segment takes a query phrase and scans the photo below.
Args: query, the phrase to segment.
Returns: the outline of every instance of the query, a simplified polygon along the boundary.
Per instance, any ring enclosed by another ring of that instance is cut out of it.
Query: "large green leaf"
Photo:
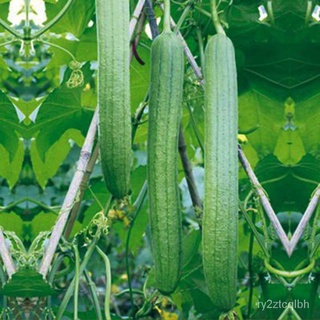
[[[17,151],[18,145],[18,141],[19,139],[16,132],[21,130],[20,123],[17,113],[16,109],[4,93],[0,90],[0,142],[8,152],[10,156],[11,161]]]
[[[136,109],[145,97],[148,91],[150,81],[150,41],[144,37],[139,46],[137,46],[137,51],[140,57],[145,64],[142,65],[133,57],[130,67],[130,73],[131,95],[131,103],[132,111],[135,111]]]
[[[0,294],[11,297],[25,297],[29,298],[34,297],[44,297],[52,295],[56,293],[51,287],[44,279],[42,275],[35,271],[29,268],[22,268],[17,271],[12,277],[4,286],[0,291]]]
[[[0,176],[6,179],[10,187],[12,189],[17,182],[19,178],[22,167],[24,156],[24,143],[21,139],[18,143],[18,147],[12,159],[10,159],[10,154],[8,150],[6,149],[1,145],[0,146]]]
[[[65,132],[70,129],[75,129],[80,131],[85,136],[93,114],[89,107],[83,105],[82,96],[84,85],[76,88],[69,88],[66,84],[71,72],[67,72],[63,84],[52,92],[41,105],[34,124],[26,127],[25,132],[26,137],[37,136],[36,141],[37,150],[42,159],[44,159],[46,153],[56,141],[58,141]],[[84,84],[88,83],[92,74],[89,63],[82,68],[84,76]]]
[[[70,33],[79,38],[87,27],[89,22],[92,18],[94,11],[94,0],[85,0],[87,1],[79,0],[75,0],[74,2],[67,12],[59,22],[50,29],[51,32],[60,33]],[[46,8],[48,17],[48,21],[54,18],[61,10],[65,6],[66,1],[60,1],[56,4],[46,3]]]
[[[49,178],[55,175],[59,168],[62,162],[64,161],[72,146],[71,145],[70,140],[72,140],[80,146],[82,145],[84,139],[79,130],[69,129],[62,135],[60,139],[51,146],[45,154],[45,160],[43,161],[37,149],[35,141],[31,142],[31,148],[30,152],[33,170],[38,182],[42,188],[44,188]]]
[[[22,239],[23,235],[23,220],[18,215],[13,212],[7,213],[2,212],[1,214],[0,212],[0,226],[5,230],[13,232],[20,238]]]

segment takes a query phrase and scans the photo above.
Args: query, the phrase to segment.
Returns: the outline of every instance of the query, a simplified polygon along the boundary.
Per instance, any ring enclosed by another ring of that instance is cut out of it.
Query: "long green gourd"
[[[98,94],[99,116],[99,140],[101,160],[103,174],[108,189],[114,197],[120,199],[128,194],[130,187],[131,143],[131,127],[129,59],[130,54],[129,41],[129,0],[96,0],[97,40],[98,38]]]
[[[233,308],[236,301],[237,273],[238,213],[238,175],[237,140],[238,119],[237,104],[237,80],[234,49],[232,43],[228,37],[223,34],[216,34],[208,42],[205,52],[205,175],[205,192],[203,226],[203,262],[204,272],[209,294],[214,306],[222,311],[227,311]]]
[[[152,249],[155,267],[156,286],[161,293],[166,294],[172,293],[178,285],[181,268],[181,218],[178,183],[178,139],[182,108],[184,72],[184,60],[183,49],[180,39],[170,30],[168,0],[165,4],[165,28],[162,34],[158,36],[152,44],[151,53],[151,83],[149,105],[148,157],[149,214]]]

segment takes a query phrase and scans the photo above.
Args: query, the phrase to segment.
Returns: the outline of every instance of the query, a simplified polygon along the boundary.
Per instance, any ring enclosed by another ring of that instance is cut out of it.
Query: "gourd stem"
[[[23,35],[21,34],[12,27],[10,25],[0,18],[0,26],[4,28],[6,30],[12,35],[19,39],[23,39]]]
[[[194,4],[194,0],[189,0],[189,1],[180,17],[180,18],[177,23],[175,27],[174,28],[174,32],[177,33],[180,29],[183,23],[189,14],[189,13],[191,9]]]
[[[264,261],[266,267],[268,271],[279,276],[287,278],[297,278],[295,277],[301,276],[307,273],[311,272],[315,264],[315,260],[313,258],[311,261],[309,265],[303,269],[292,271],[290,272],[282,270],[277,269],[270,265],[266,258]]]
[[[271,25],[274,25],[274,18],[273,9],[273,5],[271,0],[268,0],[267,5],[267,11],[270,18]]]
[[[313,6],[313,4],[311,0],[309,0],[307,3],[307,7],[305,19],[305,24],[308,25],[311,17]]]
[[[52,47],[59,49],[64,52],[68,55],[70,56],[73,61],[77,62],[77,61],[74,55],[68,50],[58,45],[51,42],[45,41],[41,39],[40,41],[40,39],[36,39],[35,41]]]
[[[163,31],[165,32],[169,32],[171,31],[170,20],[170,0],[165,0],[164,3],[164,27]]]
[[[223,28],[219,19],[219,17],[217,9],[216,0],[211,0],[211,4],[212,20],[217,33],[223,35],[225,35],[225,32]]]

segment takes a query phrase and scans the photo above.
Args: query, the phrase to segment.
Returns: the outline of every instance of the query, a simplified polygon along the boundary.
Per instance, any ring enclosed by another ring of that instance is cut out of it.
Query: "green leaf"
[[[135,255],[137,255],[138,251],[143,245],[143,237],[146,231],[148,224],[149,220],[148,211],[147,200],[146,202],[142,207],[135,221],[134,225],[132,229],[129,247],[131,252]]]
[[[276,146],[277,139],[280,133],[284,109],[281,104],[276,102],[254,90],[250,90],[243,94],[239,98],[239,131],[242,132],[251,131],[253,127],[258,129],[247,135],[248,140],[260,156],[265,156],[273,152]]]
[[[188,233],[183,235],[183,242],[182,240],[183,246],[183,258],[182,262],[183,266],[187,266],[190,263],[194,256],[198,251],[201,241],[201,231],[199,230],[192,230],[192,231]]]
[[[304,212],[306,208],[312,193],[320,180],[320,173],[318,169],[320,164],[320,161],[309,155],[304,156],[297,166],[285,166],[277,160],[276,156],[270,155],[259,161],[255,169],[255,171],[260,182],[267,192],[271,200],[272,206],[276,212],[285,211],[291,211]],[[284,192],[279,192],[279,190],[284,190]]]
[[[0,142],[8,152],[10,156],[10,160],[12,160],[18,148],[18,137],[15,131],[20,131],[21,129],[19,121],[15,107],[13,105],[4,93],[0,90]]]
[[[17,182],[19,178],[21,172],[24,156],[24,145],[23,141],[20,140],[18,143],[18,147],[13,157],[10,162],[10,155],[8,151],[1,144],[0,147],[0,176],[6,179],[8,183],[10,188],[13,188]]]
[[[297,105],[295,116],[295,122],[301,136],[302,142],[306,152],[310,154],[318,159],[320,158],[320,147],[319,149],[320,141],[320,129],[319,125],[320,117],[320,110],[318,106],[320,100],[318,94],[312,97],[311,97],[305,101],[301,102]]]
[[[145,40],[139,43],[141,44],[137,46],[137,51],[140,57],[145,63],[144,65],[139,64],[137,60],[133,57],[130,67],[130,74],[131,96],[131,108],[133,113],[139,105],[144,99],[148,91],[150,80],[150,44],[151,46],[150,40],[145,39]]]
[[[4,230],[13,232],[20,238],[24,237],[23,236],[23,221],[20,216],[13,212],[7,213],[1,212],[0,215],[0,225]]]
[[[40,232],[45,231],[50,231],[54,224],[57,219],[58,215],[54,213],[51,212],[49,213],[40,212],[40,213],[36,215],[36,217],[31,221],[32,233],[33,237],[35,238]]]
[[[63,133],[59,140],[52,145],[45,154],[45,161],[43,161],[37,149],[36,141],[32,141],[31,144],[30,152],[33,169],[35,175],[37,180],[43,189],[46,185],[48,180],[56,174],[60,166],[65,159],[71,149],[71,145],[70,140],[74,141],[79,147],[83,144],[84,138],[79,130],[70,129]]]
[[[23,121],[23,123],[27,126],[31,124],[32,122],[31,117],[32,119],[32,114],[41,104],[44,100],[43,98],[41,99],[34,99],[30,101],[25,101],[21,99],[16,100],[12,100],[14,104],[19,110],[23,115],[25,118]]]
[[[94,12],[95,4],[94,0],[88,0],[84,1],[80,0],[75,0],[74,2],[67,12],[60,21],[51,28],[50,31],[56,33],[60,34],[65,33],[72,33],[75,37],[79,38],[87,27],[89,22],[92,18]],[[47,3],[46,8],[48,20],[50,20],[59,13],[64,6],[66,2],[64,1],[60,1],[56,4]]]
[[[29,298],[34,297],[44,297],[52,295],[56,293],[51,287],[43,278],[41,274],[29,268],[21,268],[14,274],[13,274],[11,279],[4,286],[0,291],[0,295],[3,295],[11,297],[25,297]]]
[[[84,89],[84,86],[71,89],[67,87],[66,82],[71,72],[66,72],[64,83],[52,92],[42,104],[35,120],[35,124],[25,129],[25,135],[28,137],[33,136],[37,133],[36,143],[38,152],[43,161],[44,160],[46,152],[62,137],[64,133],[70,129],[75,129],[80,131],[85,136],[92,117],[92,111],[86,110],[82,102],[82,93]],[[92,73],[89,63],[82,68],[82,72],[84,73],[84,83],[87,83],[91,77]]]
[[[1,0],[0,5],[0,18],[4,20],[5,21],[7,21],[9,9],[9,3],[10,1],[5,0]],[[5,30],[1,27],[0,27],[1,29],[0,30]]]
[[[86,61],[97,60],[97,36],[96,25],[95,23],[92,27],[85,29],[79,40],[80,40],[77,44],[76,53],[75,51],[75,56],[78,61]]]
[[[47,64],[46,69],[46,73],[53,72],[56,70],[54,69],[60,69],[60,67],[67,65],[72,61],[72,56],[64,50],[68,51],[72,54],[74,54],[78,45],[78,42],[74,40],[69,40],[63,37],[59,38],[55,38],[49,39],[48,43],[49,42],[53,44],[54,45],[49,46],[47,50],[52,54],[51,61]],[[64,48],[63,49],[59,48],[60,47]]]
[[[53,227],[58,217],[58,215],[54,213],[50,212],[51,213],[39,212],[41,213],[37,214],[35,218],[30,222],[32,231],[32,238],[31,240],[35,239],[40,233],[41,232],[46,231],[50,231]],[[74,225],[71,236],[80,231],[82,226],[77,220]]]

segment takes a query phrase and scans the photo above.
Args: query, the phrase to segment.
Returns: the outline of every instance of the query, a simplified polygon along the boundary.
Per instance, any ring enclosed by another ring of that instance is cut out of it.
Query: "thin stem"
[[[206,16],[211,19],[212,19],[212,14],[209,12],[201,8],[200,6],[196,5],[196,7],[197,11],[198,11]]]
[[[177,33],[180,29],[182,25],[189,13],[193,5],[195,0],[190,0],[186,6],[176,25],[174,29],[174,32]]]
[[[248,208],[249,202],[253,194],[252,188],[248,193],[244,200],[243,204],[246,211],[248,211],[248,209],[253,210],[254,210],[253,208],[249,207]]]
[[[313,4],[311,0],[308,0],[307,3],[307,7],[305,19],[305,24],[308,25],[309,23],[312,12],[312,10]]]
[[[200,148],[202,152],[203,154],[204,152],[204,145],[201,139],[199,131],[192,112],[190,104],[187,101],[187,105],[190,116],[191,122],[191,124]]]
[[[238,205],[240,210],[243,215],[245,219],[249,225],[255,236],[257,241],[261,248],[267,258],[270,258],[270,255],[267,248],[266,248],[264,243],[261,238],[260,234],[257,230],[254,224],[250,218],[248,214],[240,201],[239,201]]]
[[[75,57],[71,52],[64,48],[60,46],[50,42],[40,39],[36,39],[35,41],[46,45],[54,47],[58,49],[59,49],[64,52],[68,55],[70,56],[73,61],[77,61]]]
[[[2,312],[3,318],[3,320],[10,320],[10,314],[9,316],[7,311],[8,305],[8,298],[7,296],[3,296],[3,312],[2,310],[3,314]]]
[[[111,282],[112,284],[111,277],[111,271],[110,262],[106,254],[97,246],[96,248],[98,252],[104,261],[105,262],[106,274],[106,288],[105,299],[104,308],[106,320],[111,320],[110,308],[111,288]]]
[[[216,4],[216,0],[211,0],[211,4],[212,20],[217,33],[223,35],[225,35],[225,32],[221,24],[218,13],[218,9]]]
[[[204,88],[204,84],[203,75],[195,59],[184,38],[180,32],[177,33],[182,42],[183,47],[185,55],[190,65],[199,81],[202,87],[203,86]],[[175,27],[175,23],[172,18],[171,20],[171,24],[173,28]]]
[[[251,310],[252,306],[253,290],[253,266],[252,268],[253,255],[254,235],[254,234],[253,230],[251,230],[249,246],[249,259],[248,263],[249,281],[249,296],[248,307],[247,318],[250,319]],[[255,215],[253,215],[252,223],[255,224]]]
[[[268,0],[267,3],[267,11],[270,18],[271,25],[274,25],[274,18],[273,9],[273,5],[271,0]]]
[[[44,204],[38,201],[28,197],[24,198],[23,198],[10,204],[5,207],[1,207],[0,210],[0,212],[7,211],[12,208],[24,202],[30,202],[35,204],[42,208],[52,212],[56,214],[57,214],[57,211],[51,207]]]
[[[1,287],[3,287],[6,282],[6,276],[3,268],[1,264],[0,266],[0,275]]]
[[[170,20],[170,0],[164,0],[164,26],[163,31],[166,33],[171,31]]]
[[[176,32],[182,42],[183,48],[184,48],[184,52],[190,65],[192,68],[196,76],[199,80],[202,86],[204,85],[202,73],[194,58],[192,53],[182,35],[180,32]],[[152,34],[153,35],[157,35],[158,29],[158,27],[156,23],[151,25],[151,21],[148,15],[148,17]],[[173,19],[171,17],[170,19],[171,26],[174,30],[176,26],[176,25]],[[152,5],[151,5],[147,12],[153,12]],[[151,18],[152,19],[153,19],[154,13]],[[146,6],[147,4],[149,2],[146,2]],[[153,28],[155,29],[153,32]],[[146,14],[149,15],[149,13]],[[154,41],[154,36],[153,39]]]
[[[269,272],[270,272],[279,276],[287,278],[295,278],[305,274],[311,272],[315,264],[315,260],[313,258],[310,263],[307,267],[306,267],[302,269],[289,272],[287,271],[277,269],[270,265],[266,258],[264,261],[265,266]]]
[[[128,286],[130,294],[130,298],[132,313],[134,313],[134,308],[133,293],[132,289],[131,278],[129,262],[129,247],[131,235],[134,226],[135,220],[136,220],[144,202],[146,197],[148,188],[147,187],[147,181],[145,181],[136,201],[135,200],[134,206],[135,210],[134,212],[134,216],[130,224],[126,240],[125,255],[126,270]]]
[[[315,243],[315,238],[318,227],[318,225],[320,214],[320,206],[318,205],[316,209],[316,211],[315,215],[311,232],[310,240],[309,241],[310,245],[309,246],[312,252],[313,249],[314,251]]]
[[[149,98],[149,88],[147,93],[143,101],[144,102],[141,102],[135,113],[132,130],[132,143],[134,143],[134,139],[138,128],[143,115],[145,109],[147,105],[147,102]]]
[[[48,283],[52,286],[54,279],[55,275],[56,275],[59,268],[62,262],[65,257],[65,254],[62,254],[58,256],[53,263],[48,278]],[[51,309],[52,305],[52,300],[51,296],[49,296],[46,301],[46,303],[47,309]]]
[[[29,198],[24,198],[22,199],[21,199],[11,203],[8,205],[4,207],[2,207],[0,208],[0,212],[6,211],[22,203],[27,201],[28,199]]]
[[[116,293],[113,295],[116,297],[120,297],[128,293],[130,294],[130,290],[129,289],[125,289],[125,290],[120,291],[122,292]],[[132,293],[139,295],[142,295],[143,297],[144,293],[144,292],[140,290],[136,289],[132,289]]]
[[[288,305],[282,313],[277,320],[282,320],[286,319],[287,315],[290,314],[291,310],[291,307],[289,306]]]
[[[0,313],[0,315],[2,315],[4,320],[8,320],[6,311],[7,307],[7,303],[8,301],[6,296],[3,296],[2,313]],[[6,282],[6,276],[3,268],[1,264],[0,266],[0,273],[1,287],[3,287]]]
[[[74,294],[74,320],[78,320],[78,308],[79,294],[79,290],[80,272],[80,258],[78,249],[77,245],[73,245],[73,249],[75,256],[75,273],[74,277],[75,281]]]
[[[48,278],[48,282],[51,286],[53,284],[54,278],[57,273],[60,266],[62,262],[65,257],[65,255],[63,254],[59,255],[58,256],[53,263]]]
[[[297,312],[293,307],[293,306],[289,304],[285,309],[282,314],[281,314],[277,320],[280,320],[291,319],[291,316],[290,318],[288,317],[287,316],[291,315],[289,314],[293,315],[295,320],[302,320],[302,319]]]
[[[8,45],[9,45],[18,41],[20,40],[11,40],[4,43],[1,43],[0,46],[1,47]]]
[[[204,69],[204,48],[203,39],[202,35],[201,28],[197,27],[196,30],[199,47],[200,62],[201,68],[203,71]]]
[[[97,320],[102,320],[101,310],[99,300],[97,293],[97,289],[95,284],[92,280],[87,270],[84,270],[84,274],[89,287],[89,288],[93,302],[93,306],[95,310],[97,316]]]
[[[320,238],[314,246],[314,249],[312,251],[310,255],[310,258],[313,258],[317,251],[320,246]]]
[[[302,320],[302,319],[297,312],[292,306],[290,306],[292,315],[295,317],[295,320]]]
[[[0,25],[11,34],[17,38],[21,40],[25,40],[23,35],[17,31],[4,21],[5,20],[0,19]]]
[[[261,204],[260,199],[261,198],[257,197],[255,199],[256,206],[256,210],[259,216],[262,223],[261,224],[265,240],[265,244],[266,243],[268,248],[270,247],[272,242],[269,235],[268,227],[264,211]]]
[[[56,320],[60,320],[61,319],[70,299],[74,291],[75,285],[75,278],[73,278],[64,296],[57,314],[56,319]],[[95,236],[89,245],[88,249],[86,252],[82,262],[79,269],[79,275],[81,275],[84,271],[96,247],[96,245],[98,241],[98,240]]]
[[[30,202],[39,206],[40,207],[49,211],[56,214],[58,213],[57,210],[53,209],[53,207],[48,206],[43,203],[38,201],[31,198],[25,198],[25,199],[26,202]]]
[[[30,0],[25,0],[25,12],[26,16],[24,29],[29,30],[30,28],[30,21],[29,17],[30,9]]]
[[[90,186],[88,188],[89,192],[90,190],[91,195],[100,208],[100,210],[104,211],[104,214],[107,215],[109,205],[107,201],[107,205],[105,208],[102,204],[98,198],[95,194]]]

